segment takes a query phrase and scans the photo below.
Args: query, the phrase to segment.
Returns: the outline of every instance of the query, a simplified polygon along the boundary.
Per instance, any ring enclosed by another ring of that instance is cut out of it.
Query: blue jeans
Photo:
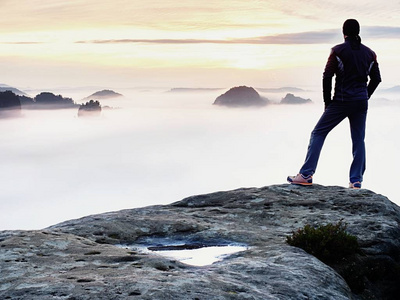
[[[305,176],[312,175],[315,173],[322,147],[326,137],[331,130],[338,125],[341,121],[347,117],[349,119],[351,132],[353,160],[350,169],[350,182],[362,182],[366,164],[365,142],[364,144],[366,119],[368,107],[368,100],[363,101],[333,101],[326,109],[312,132],[305,161],[299,172]],[[335,157],[330,158],[333,160],[338,159]]]

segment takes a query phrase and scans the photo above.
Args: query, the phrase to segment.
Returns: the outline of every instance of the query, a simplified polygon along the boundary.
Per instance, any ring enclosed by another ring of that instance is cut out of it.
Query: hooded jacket
[[[346,37],[345,42],[341,44],[334,46],[328,59],[323,75],[323,95],[325,104],[328,105],[332,100],[337,101],[347,101],[368,100],[371,96],[381,81],[380,72],[375,52],[361,43],[359,36],[354,37]],[[332,84],[332,78],[335,74],[335,86],[333,99],[331,96]],[[370,80],[368,83],[368,76]]]

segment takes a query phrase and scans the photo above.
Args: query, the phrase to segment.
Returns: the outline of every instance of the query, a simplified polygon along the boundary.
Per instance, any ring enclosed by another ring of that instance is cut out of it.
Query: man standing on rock
[[[371,96],[381,81],[380,71],[375,53],[370,49],[361,43],[359,23],[354,19],[347,19],[343,25],[344,43],[334,46],[328,59],[323,75],[323,96],[326,109],[312,132],[305,161],[299,172],[296,176],[288,176],[287,181],[292,184],[303,185],[312,185],[312,177],[315,172],[322,147],[328,133],[345,118],[349,119],[351,132],[353,160],[350,169],[350,188],[360,189],[366,164],[365,145],[364,140],[366,119],[368,107],[368,100]],[[335,74],[335,82],[334,95],[331,99],[332,79]]]

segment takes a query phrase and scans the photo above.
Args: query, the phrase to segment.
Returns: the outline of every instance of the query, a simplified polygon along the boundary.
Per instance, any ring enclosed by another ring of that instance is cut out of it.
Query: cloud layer
[[[223,39],[174,39],[170,38],[164,39],[134,39],[130,38],[122,39],[108,39],[86,40],[76,41],[77,44],[120,44],[137,43],[160,44],[274,44],[279,45],[302,44],[323,44],[335,42],[341,35],[340,29],[328,29],[330,30],[302,32],[263,36],[245,38]],[[366,26],[362,28],[361,36],[370,39],[398,39],[400,35],[400,27],[380,26]],[[0,42],[0,44],[43,44],[43,41],[14,41],[12,42]]]
[[[329,30],[282,34],[248,38],[226,39],[127,39],[109,39],[85,41],[78,41],[77,43],[111,44],[136,43],[165,44],[202,44],[206,43],[213,44],[278,44],[282,45],[289,44],[322,44],[334,42],[341,34],[340,29],[331,29]],[[391,39],[398,39],[400,32],[400,27],[374,26],[376,27],[366,27],[362,28],[363,32],[367,38],[382,39],[380,38]]]

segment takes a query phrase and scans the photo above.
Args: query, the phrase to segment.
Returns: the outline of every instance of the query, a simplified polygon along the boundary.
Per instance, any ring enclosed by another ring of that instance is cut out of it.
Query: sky
[[[204,0],[167,1],[137,0],[73,0],[69,1],[51,0],[0,0],[0,8],[3,13],[0,22],[0,67],[2,71],[0,82],[22,88],[43,88],[88,86],[129,87],[227,87],[243,84],[262,87],[297,86],[320,86],[321,74],[331,47],[342,41],[341,26],[346,18],[356,18],[361,24],[361,36],[367,45],[377,52],[382,71],[383,84],[389,87],[399,84],[394,71],[400,67],[398,51],[400,44],[400,0],[378,1],[352,1],[290,0],[286,1],[264,0]]]

